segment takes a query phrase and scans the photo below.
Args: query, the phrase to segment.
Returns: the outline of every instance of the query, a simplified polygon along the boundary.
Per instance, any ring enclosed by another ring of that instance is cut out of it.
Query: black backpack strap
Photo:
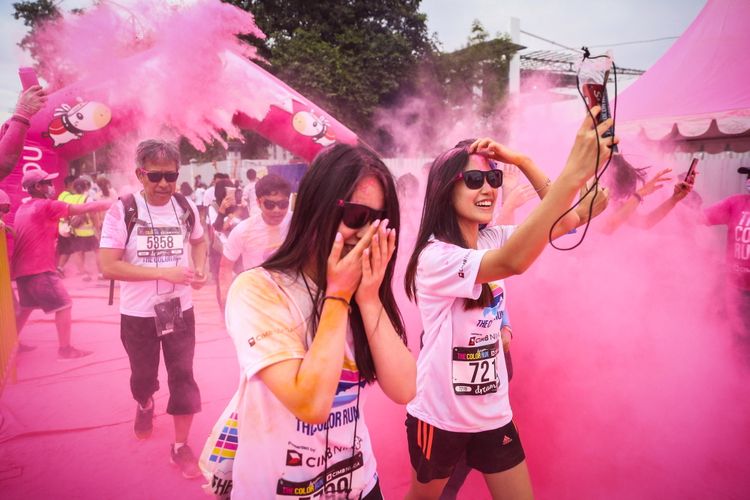
[[[188,241],[196,224],[195,215],[187,199],[183,194],[179,192],[175,192],[173,195],[178,204],[182,209],[184,213],[183,214],[181,222],[186,225]]]
[[[128,194],[119,198],[123,205],[124,211],[124,220],[127,233],[125,245],[129,242],[130,237],[137,220],[138,210],[134,194]]]
[[[127,234],[126,238],[125,247],[129,241],[130,236],[137,220],[137,204],[133,194],[129,194],[119,197],[119,200],[123,203],[124,215],[124,220]],[[114,293],[114,280],[110,280],[108,305],[113,305]]]

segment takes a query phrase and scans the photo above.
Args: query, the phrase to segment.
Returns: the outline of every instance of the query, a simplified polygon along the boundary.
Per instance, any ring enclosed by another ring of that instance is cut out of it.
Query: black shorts
[[[59,276],[56,272],[47,271],[42,273],[18,277],[16,281],[19,296],[19,300],[21,307],[31,309],[41,308],[46,313],[55,312],[72,307],[72,301]]]
[[[80,237],[77,236],[73,238],[73,247],[74,251],[78,252],[82,252],[93,251],[98,250],[99,244],[98,240],[96,236],[92,236]]]
[[[435,479],[444,479],[450,476],[461,456],[465,453],[468,466],[484,474],[496,473],[508,470],[523,462],[525,455],[519,435],[512,421],[506,425],[497,429],[473,433],[453,432],[442,430],[407,414],[406,422],[408,447],[412,466],[416,472],[417,480],[421,483],[427,483]]]
[[[58,255],[70,255],[76,252],[74,241],[76,237],[67,237],[59,236],[57,240],[57,251]]]

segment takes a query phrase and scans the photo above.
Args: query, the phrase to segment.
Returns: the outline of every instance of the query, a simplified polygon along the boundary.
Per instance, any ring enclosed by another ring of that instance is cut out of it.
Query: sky
[[[491,35],[507,32],[511,16],[519,18],[521,30],[569,47],[590,46],[593,54],[611,47],[617,64],[622,67],[646,70],[668,50],[674,39],[628,45],[612,46],[623,43],[678,36],[689,26],[705,4],[705,0],[680,0],[678,9],[674,0],[599,0],[595,2],[586,0],[424,0],[419,9],[427,15],[429,33],[434,33],[444,51],[451,51],[462,47],[467,42],[472,22],[477,18]],[[27,31],[21,22],[13,19],[12,0],[0,0],[0,118],[7,117],[14,107],[20,87],[16,68],[32,63],[29,57],[16,46]],[[555,46],[521,33],[520,43],[530,49],[557,50]],[[90,5],[90,0],[62,0],[58,2],[63,10]],[[127,4],[129,0],[119,0],[118,4]]]

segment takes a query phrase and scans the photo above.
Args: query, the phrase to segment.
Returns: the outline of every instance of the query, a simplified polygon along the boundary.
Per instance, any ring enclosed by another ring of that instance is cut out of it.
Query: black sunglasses
[[[503,174],[502,170],[490,170],[486,171],[480,170],[469,170],[461,173],[456,177],[456,180],[462,179],[467,188],[474,190],[480,189],[484,184],[484,180],[486,179],[491,188],[498,188],[502,186],[503,178]]]
[[[10,205],[8,204],[1,204],[0,207],[0,213],[9,213],[10,209]]]
[[[179,176],[179,172],[167,172],[157,171],[155,172],[151,171],[147,171],[144,169],[140,169],[141,173],[146,175],[149,181],[155,183],[159,183],[162,179],[166,179],[167,182],[176,182]]]
[[[338,200],[337,205],[342,208],[342,222],[348,227],[352,229],[358,229],[371,222],[377,219],[381,220],[385,218],[386,214],[385,210],[376,210],[364,205],[349,202],[342,200]]]
[[[289,205],[289,200],[274,201],[266,199],[262,202],[264,207],[268,210],[272,210],[277,207],[280,209],[287,209]]]

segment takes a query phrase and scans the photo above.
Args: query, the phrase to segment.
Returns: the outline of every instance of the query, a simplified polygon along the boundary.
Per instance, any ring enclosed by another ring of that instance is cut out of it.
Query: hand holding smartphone
[[[31,87],[36,85],[40,85],[36,72],[33,68],[29,67],[20,67],[18,71],[23,90],[25,90]]]
[[[688,171],[684,179],[684,182],[689,183],[689,180],[695,169],[699,161],[699,158],[693,158]]]

